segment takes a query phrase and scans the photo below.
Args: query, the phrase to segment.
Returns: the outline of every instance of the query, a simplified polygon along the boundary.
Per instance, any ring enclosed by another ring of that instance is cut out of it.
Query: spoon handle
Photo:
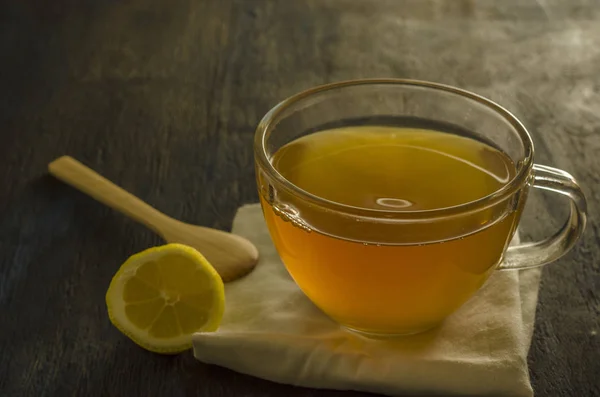
[[[48,167],[50,174],[106,205],[145,225],[160,234],[165,224],[169,223],[172,219],[152,207],[133,195],[108,180],[70,156],[63,156],[50,163]]]

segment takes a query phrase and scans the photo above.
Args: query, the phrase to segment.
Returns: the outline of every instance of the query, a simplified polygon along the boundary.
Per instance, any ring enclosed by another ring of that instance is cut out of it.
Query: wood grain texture
[[[600,5],[599,1],[522,0],[493,1],[393,0],[203,0],[56,1],[6,0],[0,3],[0,183],[0,322],[0,396],[8,396],[282,396],[367,396],[361,393],[312,390],[275,384],[197,362],[188,354],[165,358],[140,350],[108,323],[103,296],[115,270],[129,255],[161,241],[151,232],[46,175],[47,162],[68,153],[172,217],[199,225],[228,229],[237,206],[256,201],[252,149],[253,128],[270,107],[294,92],[322,83],[358,77],[400,77],[424,79],[457,85],[495,99],[519,116],[535,138],[536,161],[572,172],[588,194],[590,224],[583,240],[569,255],[544,270],[535,332],[529,360],[533,385],[538,396],[600,396],[600,334],[600,73]],[[538,238],[559,225],[566,213],[563,202],[538,192],[531,197],[523,224],[526,238]]]

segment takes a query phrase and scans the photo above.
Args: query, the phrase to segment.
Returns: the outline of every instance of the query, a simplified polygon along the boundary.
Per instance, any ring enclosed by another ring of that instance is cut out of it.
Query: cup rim
[[[278,182],[284,190],[318,206],[344,213],[375,218],[411,219],[432,218],[441,218],[476,211],[493,206],[511,196],[523,186],[529,178],[533,165],[534,146],[530,135],[525,127],[512,113],[502,106],[491,100],[469,91],[444,84],[421,80],[390,78],[368,78],[341,81],[317,86],[300,92],[285,99],[269,110],[261,120],[256,129],[254,139],[254,150],[255,160],[268,177]],[[412,86],[441,91],[461,96],[475,101],[487,107],[505,119],[515,130],[518,134],[524,147],[524,157],[521,169],[516,174],[507,184],[490,194],[472,201],[453,206],[423,210],[382,209],[364,208],[345,204],[325,199],[300,188],[287,179],[273,166],[269,160],[266,148],[267,133],[272,123],[283,112],[295,103],[319,93],[349,87],[363,85],[383,85]]]

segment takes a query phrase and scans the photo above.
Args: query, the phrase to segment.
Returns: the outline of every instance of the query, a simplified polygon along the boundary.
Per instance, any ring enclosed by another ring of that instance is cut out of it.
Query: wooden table
[[[0,7],[0,180],[2,188],[0,195],[0,396],[9,396],[323,396],[361,396],[366,394],[311,390],[276,384],[196,362],[189,353],[167,358],[142,351],[112,327],[107,318],[103,296],[114,272],[129,255],[161,242],[154,234],[46,175],[47,162],[69,153],[166,213],[192,223],[227,229],[239,204],[257,201],[251,148],[255,125],[266,111],[289,94],[326,82],[362,77],[399,77],[432,80],[467,88],[502,103],[520,117],[535,138],[537,162],[570,170],[580,181],[589,199],[589,225],[583,241],[568,255],[544,270],[534,335],[529,360],[533,386],[539,396],[600,396],[600,261],[600,9],[598,1],[518,0],[497,1],[321,0],[202,0],[57,1],[7,0]],[[564,219],[564,204],[538,192],[531,199],[523,225],[525,237],[547,236]]]

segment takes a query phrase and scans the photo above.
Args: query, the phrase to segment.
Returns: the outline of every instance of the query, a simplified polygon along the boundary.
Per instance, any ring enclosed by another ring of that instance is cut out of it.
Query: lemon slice
[[[120,268],[113,278],[106,294],[106,302],[110,320],[118,329],[143,348],[158,353],[177,353],[191,348],[191,334],[200,331],[215,331],[219,326],[224,310],[224,290],[223,283],[217,272],[201,254],[191,247],[180,244],[168,244],[163,246],[151,248],[130,257]]]

